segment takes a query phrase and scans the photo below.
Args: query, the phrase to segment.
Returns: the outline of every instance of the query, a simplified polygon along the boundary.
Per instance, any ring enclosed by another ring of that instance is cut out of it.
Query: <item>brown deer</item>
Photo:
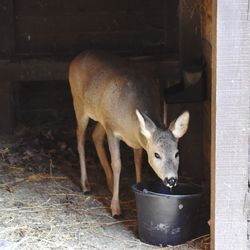
[[[69,79],[77,122],[77,138],[81,169],[81,184],[84,193],[90,192],[90,188],[87,177],[84,144],[84,134],[90,118],[98,122],[93,133],[93,138],[98,156],[105,172],[108,186],[113,195],[111,203],[112,216],[119,216],[121,212],[119,201],[119,181],[121,168],[120,149],[120,140],[123,140],[126,144],[134,149],[134,156],[136,171],[136,181],[141,183],[141,176],[142,150],[145,149],[148,156],[148,162],[158,176],[167,186],[172,187],[177,184],[179,160],[178,145],[178,139],[184,135],[187,130],[189,121],[189,112],[185,111],[174,121],[170,125],[168,129],[164,128],[162,116],[162,98],[159,84],[142,74],[137,72],[131,66],[128,62],[119,58],[99,52],[86,52],[80,54],[71,62],[69,72]],[[108,161],[103,144],[105,136],[107,134],[108,143],[111,156],[111,167]]]

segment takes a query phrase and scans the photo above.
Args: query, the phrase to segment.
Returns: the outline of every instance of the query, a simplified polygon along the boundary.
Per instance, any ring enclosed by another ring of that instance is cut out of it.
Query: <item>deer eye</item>
[[[175,158],[179,157],[179,152],[178,151],[175,155]]]
[[[155,158],[160,159],[161,158],[159,154],[157,153],[153,154],[155,155]]]

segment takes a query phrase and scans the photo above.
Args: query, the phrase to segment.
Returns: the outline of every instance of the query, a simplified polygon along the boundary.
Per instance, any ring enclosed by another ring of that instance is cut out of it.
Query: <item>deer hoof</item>
[[[88,195],[92,193],[91,192],[90,186],[88,182],[89,181],[84,181],[86,182],[81,182],[81,187],[84,194],[84,195]]]
[[[117,220],[122,219],[123,215],[122,217],[122,214],[118,214],[120,215],[116,214],[112,216],[113,218]]]
[[[112,217],[116,219],[121,216],[121,211],[119,203],[119,201],[115,200],[114,199],[111,203],[111,205]]]
[[[88,191],[84,191],[83,194],[86,195],[91,195],[92,193],[90,190]]]

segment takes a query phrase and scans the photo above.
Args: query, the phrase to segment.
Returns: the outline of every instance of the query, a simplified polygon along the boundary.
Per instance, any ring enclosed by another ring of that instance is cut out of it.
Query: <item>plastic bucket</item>
[[[136,197],[137,218],[138,226],[138,231],[140,240],[146,243],[160,246],[175,245],[181,244],[193,238],[195,233],[196,220],[200,210],[200,205],[202,193],[202,189],[200,186],[192,184],[184,184],[180,183],[175,187],[171,189],[167,187],[161,182],[146,185],[144,184],[136,184],[132,186],[134,192]]]

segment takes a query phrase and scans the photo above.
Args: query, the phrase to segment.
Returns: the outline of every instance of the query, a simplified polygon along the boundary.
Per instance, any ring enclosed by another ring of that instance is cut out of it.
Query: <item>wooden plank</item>
[[[164,39],[163,12],[159,16],[157,12],[149,14],[142,11],[139,11],[127,14],[118,12],[112,13],[87,13],[83,16],[67,16],[43,17],[19,17],[16,24],[16,28],[17,32],[16,37],[17,43],[16,47],[17,53],[31,53],[35,54],[44,53],[75,54],[84,49],[89,48],[107,49],[112,47],[117,48],[135,48],[165,46],[166,50],[176,52],[177,46],[169,38],[167,42]],[[167,35],[172,38],[172,33]],[[174,46],[170,48],[167,46]]]
[[[13,0],[1,0],[0,5],[0,32],[1,36],[0,43],[0,54],[2,58],[5,57],[9,57],[14,54],[15,49],[14,32],[14,21],[13,4]]]
[[[130,12],[120,11],[109,13],[111,12],[87,12],[86,14],[76,15],[72,13],[69,15],[63,16],[65,15],[42,16],[33,16],[33,12],[28,16],[19,16],[16,21],[16,25],[17,33],[23,33],[25,32],[30,34],[37,33],[48,34],[52,33],[69,32],[95,32],[105,32],[129,30],[136,30],[140,31],[142,28],[143,30],[152,29],[163,30],[163,13],[156,11],[151,11],[150,14],[143,11],[136,11]]]
[[[53,80],[67,80],[68,69],[69,63],[64,61],[44,60],[25,60],[27,61],[13,62],[0,62],[0,81],[37,81],[42,80],[40,81]]]
[[[141,0],[116,1],[112,0],[105,1],[97,0],[76,0],[72,2],[55,0],[51,1],[47,0],[40,1],[40,0],[29,1],[25,0],[16,0],[15,4],[17,51],[18,54],[28,53],[39,54],[50,54],[54,53],[59,54],[66,52],[66,54],[76,54],[81,50],[87,48],[96,48],[107,49],[112,47],[119,48],[132,48],[137,49],[143,47],[163,47],[170,52],[178,52],[178,47],[177,6],[178,0],[168,2],[161,0],[149,0],[145,1]]]
[[[36,34],[30,35],[25,33],[17,36],[17,53],[31,53],[35,54],[40,53],[48,53],[70,55],[78,53],[83,50],[88,49],[124,49],[122,48],[131,49],[141,49],[149,47],[155,47],[163,45],[164,41],[162,40],[163,36],[163,32],[156,31],[135,31],[107,32],[102,32],[98,33],[94,32],[78,33],[75,32],[63,34],[52,34],[48,35],[40,34]]]
[[[216,27],[217,33],[216,44],[217,42],[216,55],[217,67],[213,74],[213,90],[212,144],[213,148],[212,155],[212,163],[214,163],[211,174],[212,178],[211,216],[212,238],[212,249],[225,249],[229,250],[242,249],[247,249],[247,219],[244,213],[244,205],[245,195],[248,190],[248,175],[247,171],[248,153],[248,135],[249,103],[249,81],[250,77],[249,73],[250,63],[250,23],[247,19],[248,5],[248,0],[217,0],[217,12],[214,8],[214,13],[217,13],[217,22]]]
[[[67,80],[68,78],[68,74],[69,60],[65,61],[45,59],[36,60],[32,59],[28,59],[20,61],[13,62],[7,61],[0,61],[0,81],[32,81]],[[153,75],[161,78],[162,79],[173,79],[177,77],[179,70],[179,61],[176,59],[168,59],[170,60],[154,61],[149,61],[133,60],[132,62],[135,67],[146,69],[148,71],[152,72]]]

